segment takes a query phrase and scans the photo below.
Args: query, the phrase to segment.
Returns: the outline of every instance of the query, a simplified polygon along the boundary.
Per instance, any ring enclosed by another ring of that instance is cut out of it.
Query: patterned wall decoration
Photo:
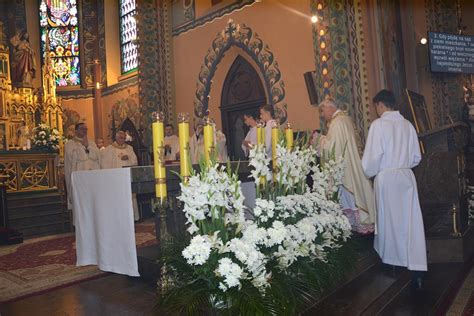
[[[378,6],[380,30],[379,40],[381,44],[385,81],[388,89],[394,92],[397,100],[401,100],[406,86],[406,82],[403,42],[401,26],[400,9],[399,0],[377,0],[377,6]]]
[[[265,88],[269,96],[269,102],[274,106],[276,115],[283,124],[287,118],[287,106],[284,102],[285,94],[285,86],[276,60],[268,45],[249,27],[244,24],[236,24],[230,19],[223,31],[218,33],[204,59],[204,63],[201,67],[198,79],[194,104],[195,117],[202,117],[207,114],[209,93],[211,88],[211,81],[215,73],[217,66],[223,57],[226,51],[232,46],[236,46],[244,50],[257,64],[264,79]]]
[[[97,10],[98,32],[98,42],[99,58],[101,65],[101,84],[103,87],[107,86],[107,67],[106,59],[105,24],[105,13],[104,0],[97,0]]]
[[[158,20],[162,17],[158,13],[157,9],[165,0],[137,0],[138,31],[139,45],[138,49],[139,53],[139,63],[140,71],[138,75],[139,79],[139,98],[143,113],[147,121],[145,125],[147,129],[144,135],[145,137],[144,141],[147,146],[150,142],[151,134],[150,127],[152,122],[151,113],[160,110],[164,112],[168,116],[168,109],[160,103],[160,84],[162,75],[160,61],[160,48],[163,39],[161,37],[158,28],[159,24]]]
[[[172,29],[174,30],[185,25],[194,21],[195,19],[195,0],[173,0],[172,3]]]
[[[462,108],[464,104],[463,99],[463,86],[464,80],[463,75],[446,73],[431,73],[432,83],[434,122],[433,126],[438,126],[450,123],[451,119],[455,121],[461,119]],[[457,33],[458,28],[457,1],[447,0],[425,0],[426,18],[428,30],[433,31],[453,33]]]
[[[353,119],[362,145],[363,144],[368,130],[369,121],[369,106],[367,73],[365,56],[363,51],[364,43],[362,19],[361,0],[336,0],[332,1],[322,0],[311,0],[311,14],[317,17],[318,21],[313,28],[313,37],[318,93],[321,99],[327,95],[334,97],[341,107],[346,110]]]
[[[352,86],[352,99],[354,110],[354,122],[361,141],[361,145],[365,145],[365,141],[371,121],[370,114],[371,96],[369,96],[369,89],[368,78],[367,61],[365,55],[364,48],[366,44],[364,37],[364,33],[362,17],[362,0],[348,0],[347,13],[350,50],[351,57],[350,57],[352,73],[351,72]]]
[[[106,87],[102,89],[102,96],[104,96],[104,97],[117,92],[138,84],[138,77],[134,76],[127,79],[121,81],[116,84]]]
[[[101,66],[101,83],[104,84],[106,79],[105,40],[104,13],[104,0],[82,0],[82,18],[81,22],[82,30],[80,34],[82,41],[83,61],[82,59],[83,69],[83,88],[90,88],[95,86],[95,82],[94,73],[95,69],[94,60],[99,59]]]
[[[343,109],[347,110],[352,117],[354,110],[351,105],[351,97],[350,92],[351,84],[349,78],[350,74],[349,53],[350,49],[349,45],[347,27],[347,19],[344,1],[340,0],[335,1],[313,1],[312,9],[312,13],[318,17],[318,21],[313,29],[316,34],[315,52],[317,60],[316,63],[316,70],[320,80],[319,85],[320,94],[321,98],[327,95],[331,95],[341,104]]]
[[[192,6],[174,6],[172,10],[188,11],[188,16],[192,15],[193,18],[188,18],[186,23],[182,23],[178,25],[173,25],[172,33],[174,37],[182,33],[193,29],[199,26],[203,25],[212,21],[215,19],[231,13],[236,10],[242,9],[244,7],[253,4],[256,0],[235,0],[227,5],[222,7],[196,19],[195,20],[194,4]],[[181,12],[173,12],[173,16],[180,16],[184,14]],[[185,2],[194,2],[194,0],[182,0]]]
[[[74,131],[75,125],[83,120],[78,112],[75,111],[70,109],[64,108],[63,111],[62,115],[63,127],[64,135],[69,139],[73,137],[74,137],[75,133]]]
[[[130,119],[137,129],[138,130],[144,127],[144,120],[143,113],[140,108],[137,102],[138,98],[138,93],[133,93],[126,97],[117,101],[113,106],[108,119],[109,125],[109,131],[112,131],[112,129],[118,129],[127,118]],[[109,138],[112,139],[112,135],[108,135]]]
[[[167,109],[166,114],[166,118],[167,122],[175,123],[176,121],[174,90],[174,71],[172,55],[172,18],[171,16],[172,12],[171,1],[163,1],[159,9],[159,13],[158,26],[159,36],[162,40],[161,44],[159,45],[160,49],[159,55],[161,68],[160,95],[161,104],[163,108]]]

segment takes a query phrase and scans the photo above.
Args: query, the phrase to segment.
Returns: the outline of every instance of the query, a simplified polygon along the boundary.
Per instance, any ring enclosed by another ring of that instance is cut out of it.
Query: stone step
[[[34,206],[40,204],[56,202],[60,202],[64,203],[65,199],[57,192],[41,193],[22,194],[18,193],[12,194],[7,194],[7,200],[9,209],[24,206]]]
[[[362,315],[367,312],[373,312],[382,307],[386,306],[390,301],[394,295],[399,293],[409,280],[409,273],[400,269],[393,270],[382,264],[378,263],[355,278],[311,307],[304,315],[329,315],[333,316],[352,315]]]
[[[70,231],[70,220],[69,215],[64,197],[56,190],[46,190],[48,191],[30,192],[24,192],[10,193],[7,195],[9,227],[14,228],[23,233],[25,237],[33,237]]]

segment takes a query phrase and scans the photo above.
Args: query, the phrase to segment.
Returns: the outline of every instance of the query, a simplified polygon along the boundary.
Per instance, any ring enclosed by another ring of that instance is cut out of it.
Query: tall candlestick
[[[294,139],[293,130],[291,127],[290,123],[288,122],[285,128],[285,132],[287,147],[287,149],[291,151],[293,149]]]
[[[271,139],[272,145],[272,164],[273,170],[275,173],[277,165],[276,159],[277,155],[277,146],[279,139],[279,129],[278,125],[274,125],[272,128],[272,135]]]
[[[156,197],[161,199],[163,201],[167,196],[166,177],[166,173],[164,155],[164,117],[163,113],[159,113],[155,112],[153,115],[154,117],[154,121],[152,125],[153,145],[154,166],[155,182],[155,187]]]
[[[259,147],[263,147],[264,149],[262,150],[266,151],[265,148],[265,129],[264,124],[262,121],[258,121],[257,124],[257,146]],[[260,185],[264,186],[266,182],[266,180],[265,176],[261,176],[259,180],[260,184]]]
[[[257,144],[265,146],[265,130],[263,122],[259,121],[257,124]]]
[[[183,180],[186,184],[188,178],[190,175],[190,157],[189,134],[189,115],[181,112],[178,116],[179,139],[180,149],[180,173],[183,178]]]
[[[205,124],[203,128],[204,138],[204,151],[206,164],[209,166],[210,164],[212,154],[213,156],[214,150],[214,130],[213,125],[209,118],[207,118]]]

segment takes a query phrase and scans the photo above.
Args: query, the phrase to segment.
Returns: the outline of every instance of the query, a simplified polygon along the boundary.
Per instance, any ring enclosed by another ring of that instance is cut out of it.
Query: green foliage
[[[163,244],[163,262],[174,268],[170,273],[176,282],[173,287],[161,295],[157,308],[158,314],[173,315],[295,315],[302,312],[318,300],[323,295],[324,291],[329,289],[344,278],[351,270],[357,254],[361,248],[359,242],[350,239],[337,248],[330,250],[325,261],[300,260],[291,265],[288,270],[280,271],[275,268],[271,278],[271,285],[264,296],[248,281],[243,281],[241,289],[233,288],[224,293],[217,290],[211,279],[204,276],[208,273],[215,273],[211,271],[204,272],[198,268],[190,267],[180,254],[189,242],[189,237],[181,237],[169,241]]]

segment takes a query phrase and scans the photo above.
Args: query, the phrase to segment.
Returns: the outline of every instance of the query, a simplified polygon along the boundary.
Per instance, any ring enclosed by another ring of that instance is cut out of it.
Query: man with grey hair
[[[354,126],[350,117],[346,112],[341,110],[335,100],[327,96],[319,105],[320,114],[327,124],[327,134],[319,137],[319,139],[316,143],[322,158],[325,159],[330,153],[334,152],[336,158],[343,157],[345,169],[342,184],[339,188],[339,198],[345,214],[349,219],[353,230],[362,234],[368,234],[374,232],[375,212],[375,203],[372,186],[370,182],[365,176],[362,169],[360,154]]]
[[[134,152],[133,147],[125,143],[127,135],[125,131],[120,131],[116,133],[115,141],[110,145],[101,151],[101,169],[119,168],[135,166],[138,164],[137,157]],[[139,215],[138,206],[136,198],[136,194],[132,194],[133,202],[134,217],[136,221],[139,220]]]

